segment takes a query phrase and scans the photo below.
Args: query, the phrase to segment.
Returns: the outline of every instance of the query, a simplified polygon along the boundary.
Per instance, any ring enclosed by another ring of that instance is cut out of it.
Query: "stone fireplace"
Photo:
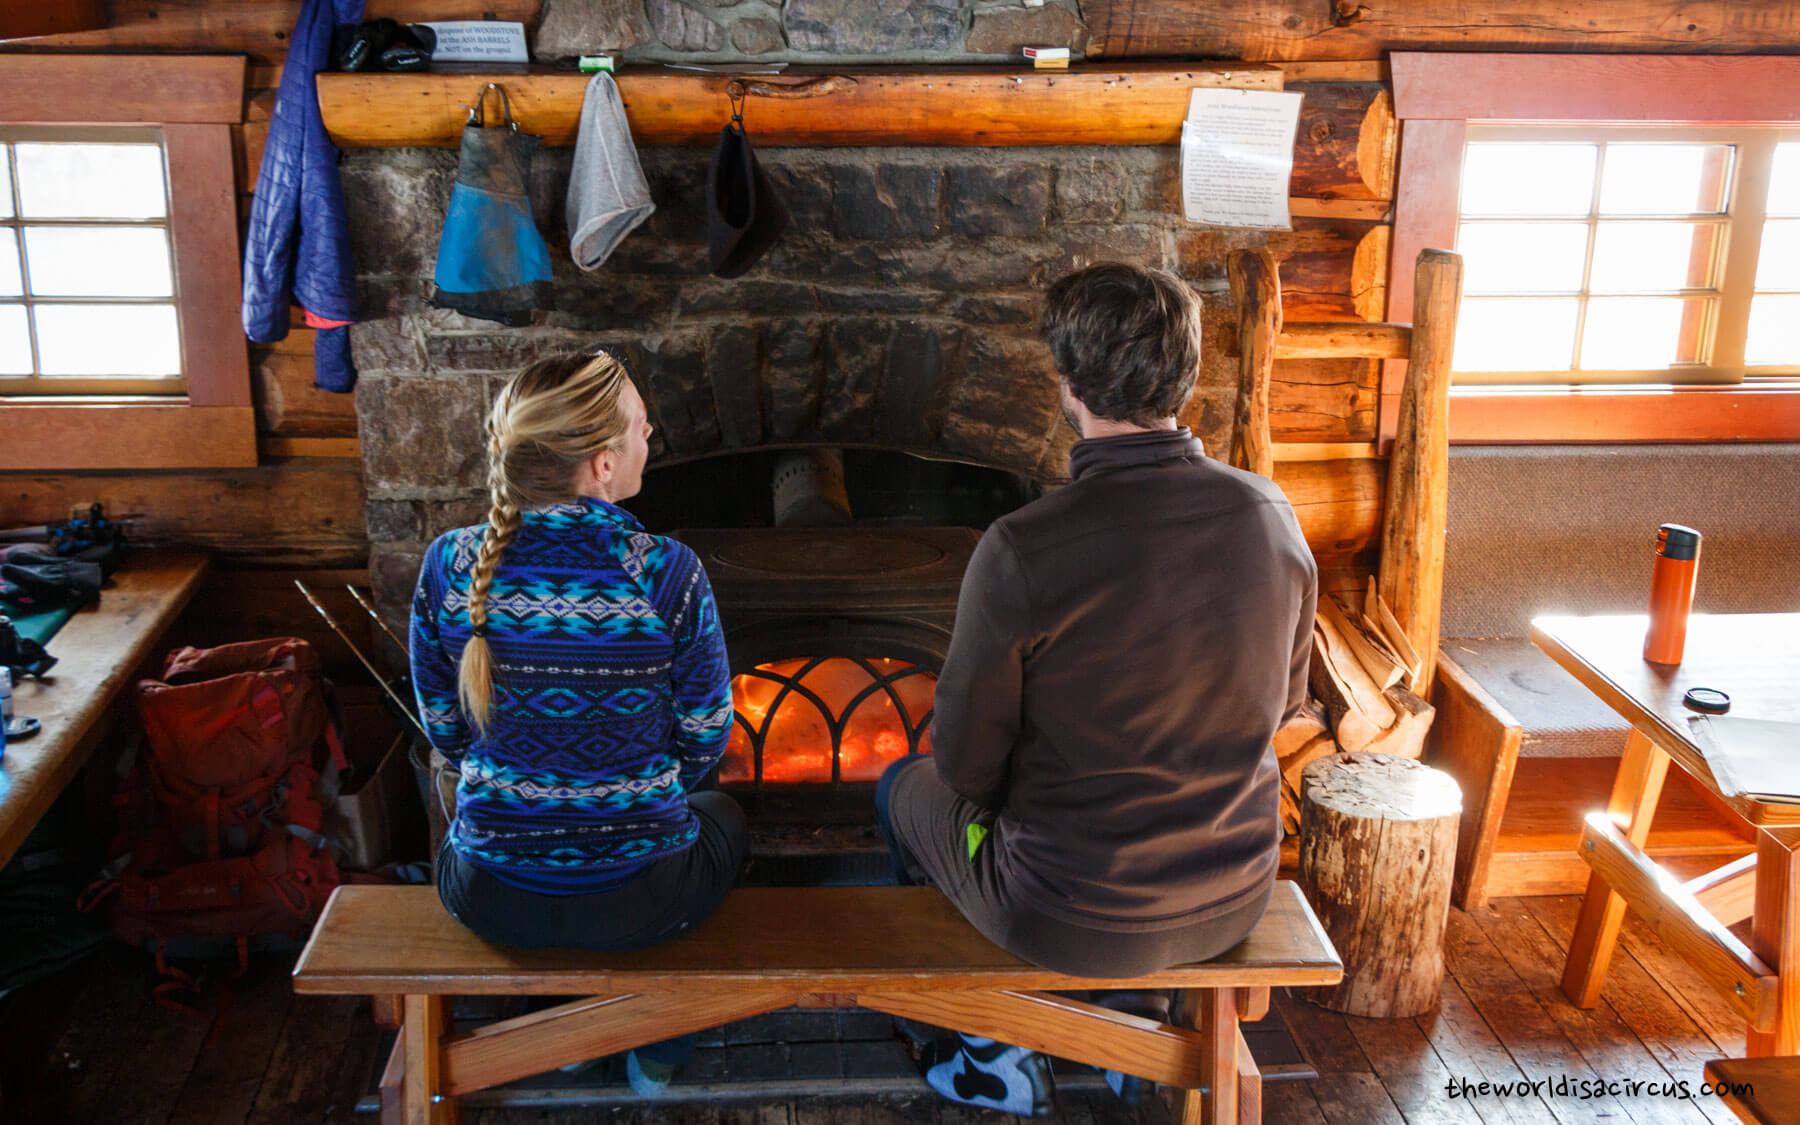
[[[1056,276],[1096,261],[1125,260],[1177,269],[1207,297],[1209,345],[1225,315],[1222,233],[1179,222],[1174,152],[1143,148],[969,149],[769,149],[759,153],[794,215],[788,234],[745,278],[722,281],[706,274],[701,186],[709,151],[647,148],[641,154],[658,211],[593,275],[571,266],[559,206],[568,173],[568,150],[542,152],[537,166],[540,224],[556,258],[555,305],[531,328],[509,329],[429,307],[425,300],[455,155],[437,150],[351,151],[343,161],[366,312],[382,316],[353,330],[374,586],[384,611],[403,618],[423,547],[441,530],[485,519],[482,419],[497,385],[542,352],[603,344],[616,348],[640,383],[656,430],[644,495],[628,504],[652,531],[681,536],[700,552],[717,595],[737,683],[738,715],[723,781],[754,816],[761,879],[802,882],[878,878],[885,865],[871,822],[873,780],[893,753],[928,749],[929,692],[947,647],[961,573],[981,527],[1062,479],[1073,434],[1061,418],[1050,357],[1034,332],[1038,295]],[[794,449],[842,450],[853,492],[888,493],[891,503],[852,502],[845,527],[777,528],[770,499],[776,459]],[[1215,450],[1224,442],[1235,392],[1235,366],[1209,346],[1210,362],[1183,419]],[[941,475],[951,471],[989,478],[958,493]]]

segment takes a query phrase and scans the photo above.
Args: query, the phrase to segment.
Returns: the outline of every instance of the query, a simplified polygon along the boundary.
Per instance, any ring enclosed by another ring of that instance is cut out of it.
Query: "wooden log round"
[[[1333,1010],[1360,1016],[1393,1018],[1419,1015],[1437,1007],[1444,968],[1443,940],[1450,901],[1462,797],[1452,777],[1415,761],[1389,755],[1339,753],[1307,765],[1302,777],[1299,883],[1345,964],[1340,985],[1311,990],[1311,1000]]]

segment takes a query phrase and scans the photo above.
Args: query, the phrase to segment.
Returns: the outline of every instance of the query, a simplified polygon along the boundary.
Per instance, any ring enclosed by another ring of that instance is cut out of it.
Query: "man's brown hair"
[[[1099,418],[1145,425],[1176,414],[1192,392],[1202,359],[1200,301],[1182,280],[1166,271],[1123,264],[1102,264],[1065,276],[1050,287],[1039,327],[1059,373],[1082,404]]]

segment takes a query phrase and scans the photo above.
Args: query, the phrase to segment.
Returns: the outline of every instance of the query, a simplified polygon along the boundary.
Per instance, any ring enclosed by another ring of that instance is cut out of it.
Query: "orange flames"
[[[740,721],[734,722],[721,770],[722,783],[753,781],[754,761],[751,740],[743,724],[764,731],[763,780],[774,783],[831,781],[832,737],[826,713],[800,687],[818,697],[832,716],[842,716],[855,698],[875,681],[859,662],[834,657],[817,665],[783,696],[773,717],[769,713],[784,684],[749,672],[732,679],[733,704]],[[849,716],[840,742],[841,778],[845,781],[875,781],[888,764],[907,753],[906,727],[892,695],[898,695],[906,716],[916,723],[931,710],[935,677],[928,672],[919,672],[891,682],[890,691],[878,688],[863,699]],[[809,662],[803,658],[758,665],[758,669],[790,680]],[[900,660],[873,660],[868,662],[883,677],[909,666]],[[920,752],[930,752],[928,732],[920,738]]]

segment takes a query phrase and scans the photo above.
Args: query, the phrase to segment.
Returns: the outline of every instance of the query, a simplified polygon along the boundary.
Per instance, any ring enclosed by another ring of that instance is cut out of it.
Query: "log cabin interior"
[[[965,1120],[921,1082],[892,1017],[978,1030],[1058,1054],[1056,1116],[1070,1121],[1799,1121],[1800,803],[1715,770],[1729,719],[1800,722],[1800,542],[1800,10],[1775,0],[1364,4],[1334,0],[367,0],[56,0],[0,13],[0,526],[123,527],[129,551],[98,597],[46,640],[57,667],[14,687],[14,710],[43,724],[0,756],[0,1113],[24,1122]],[[1275,480],[1293,506],[1320,573],[1311,704],[1275,736],[1292,892],[1237,954],[1157,979],[1190,999],[1172,1025],[1111,1020],[939,916],[941,897],[870,897],[889,876],[870,800],[886,763],[930,748],[931,687],[945,659],[963,568],[989,522],[1067,483],[1071,442],[1036,321],[1044,289],[1070,270],[1111,260],[1172,270],[1203,300],[1204,365],[1180,418],[1216,458]],[[654,965],[510,957],[454,930],[422,882],[444,825],[421,752],[383,684],[405,687],[407,613],[428,543],[487,516],[484,416],[502,382],[538,355],[599,344],[626,359],[655,426],[636,517],[692,546],[710,575],[729,652],[735,718],[720,781],[752,814],[752,860],[721,918],[767,953],[695,933]],[[333,685],[352,781],[338,800],[340,865],[371,880],[345,889],[303,959],[299,942],[196,961],[111,938],[89,899],[122,809],[113,796],[143,740],[132,684],[162,673],[164,652],[285,636],[309,642]],[[466,122],[496,82],[535,148],[524,187],[551,258],[537,309],[512,326],[434,305],[434,272]],[[341,191],[355,323],[300,312],[261,343],[243,332],[244,251],[273,120],[315,108]],[[1284,227],[1189,222],[1183,192],[1182,125],[1194,89],[1299,94]],[[571,262],[565,206],[587,79],[573,59],[608,53],[655,211],[592,272]],[[320,25],[381,19],[520,23],[532,62],[301,74],[288,50]],[[741,277],[709,271],[706,169],[736,107],[790,225]],[[1704,534],[1685,663],[1640,662],[1645,613],[1661,524]],[[695,1056],[658,1101],[636,1098],[615,1065],[578,1065],[633,1043],[631,1024],[699,1035]],[[1162,1082],[1162,1095],[1126,1106],[1100,1076],[1108,1061]],[[1687,724],[1689,687],[1735,696],[1728,721]],[[905,923],[932,928],[933,954],[871,954]],[[1066,69],[1022,58],[1025,47],[1068,48]]]

